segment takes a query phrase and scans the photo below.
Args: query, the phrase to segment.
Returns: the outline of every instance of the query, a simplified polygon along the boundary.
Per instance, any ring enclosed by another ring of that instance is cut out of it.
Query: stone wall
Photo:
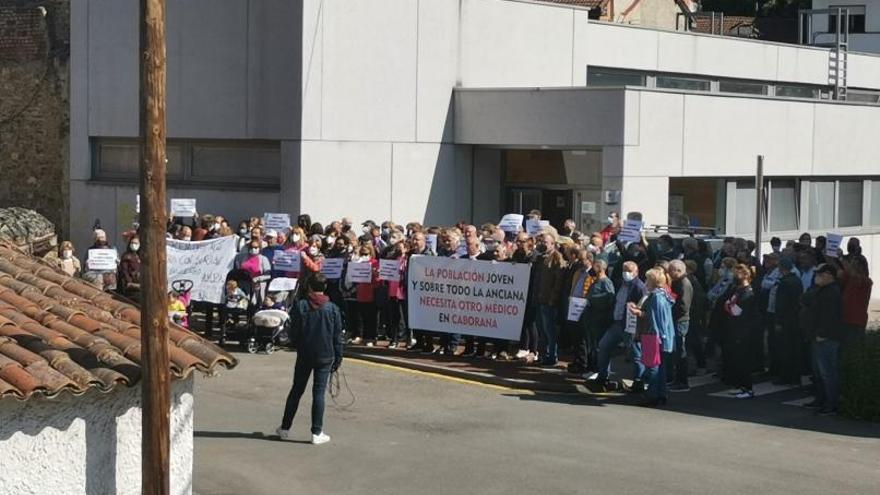
[[[60,237],[67,238],[69,218],[68,166],[69,106],[69,0],[47,0],[40,2],[29,0],[0,0],[0,207],[19,206],[37,210],[53,222]]]

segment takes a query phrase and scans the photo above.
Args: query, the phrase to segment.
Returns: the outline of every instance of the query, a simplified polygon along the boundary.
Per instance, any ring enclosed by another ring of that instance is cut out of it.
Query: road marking
[[[412,369],[390,364],[381,363],[355,358],[346,358],[346,361],[353,361],[357,363],[384,369],[398,371],[421,376],[427,376],[441,379],[457,383],[473,385],[496,390],[507,391],[512,391],[520,393],[525,393],[535,395],[535,391],[527,389],[510,387],[493,384],[489,384],[473,380],[445,375],[438,373]]]

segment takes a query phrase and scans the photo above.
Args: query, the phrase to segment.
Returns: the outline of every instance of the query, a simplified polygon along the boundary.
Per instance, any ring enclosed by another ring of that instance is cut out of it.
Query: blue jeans
[[[301,398],[305,391],[310,375],[314,372],[313,396],[311,414],[312,423],[311,430],[312,434],[320,434],[323,430],[323,418],[325,406],[325,395],[331,371],[331,364],[321,365],[316,366],[304,359],[297,359],[294,374],[293,384],[287,398],[281,428],[285,430],[290,429]]]
[[[630,336],[630,349],[633,361],[633,381],[642,381],[645,376],[646,368],[642,362],[642,354],[641,343],[634,338]]]
[[[539,305],[537,313],[537,327],[544,337],[547,346],[546,355],[544,359],[547,362],[556,363],[558,359],[558,350],[556,320],[557,312],[555,307],[550,305]]]
[[[673,360],[674,353],[661,352],[661,364],[657,367],[646,369],[645,380],[648,384],[647,394],[650,399],[666,399],[668,394],[668,388],[666,376],[666,371],[669,365]]]
[[[623,321],[615,321],[606,331],[598,345],[598,381],[606,381],[611,371],[611,355],[615,348],[623,341],[625,334]]]
[[[817,379],[816,388],[816,399],[824,408],[831,409],[837,409],[839,404],[840,387],[838,367],[839,348],[841,344],[832,340],[825,340],[820,342],[813,342],[812,347],[812,366],[814,375]]]

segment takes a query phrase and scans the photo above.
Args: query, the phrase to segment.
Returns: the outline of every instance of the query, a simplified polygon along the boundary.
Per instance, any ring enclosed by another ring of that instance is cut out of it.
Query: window
[[[281,160],[279,143],[268,141],[196,141],[175,140],[167,142],[167,174],[169,182],[181,184],[215,184],[253,186],[262,187],[268,186],[277,187],[280,183]],[[93,179],[100,180],[137,181],[139,172],[139,145],[136,140],[116,139],[93,139]]]
[[[588,67],[588,86],[604,87],[635,86],[646,86],[646,75],[641,72],[611,69]]]
[[[710,81],[705,79],[663,75],[658,75],[656,78],[656,87],[661,88],[676,89],[692,91],[710,91]]]
[[[869,212],[870,216],[868,224],[873,225],[880,225],[880,180],[870,181],[870,197],[871,199]]]
[[[700,228],[714,228],[718,232],[724,232],[726,200],[726,181],[713,178],[682,178],[670,177],[669,182],[669,197],[668,224],[674,226],[682,226]]]
[[[805,98],[818,99],[820,96],[820,89],[816,87],[797,85],[777,84],[775,88],[775,95],[779,97]]]
[[[756,229],[756,206],[755,180],[741,180],[736,183],[735,205],[736,209],[735,220],[735,233],[742,234],[754,233]]]
[[[848,18],[849,30],[850,33],[865,33],[865,20],[866,18],[864,5],[858,6],[849,6],[843,5],[837,6],[833,5],[829,8],[834,9],[838,7],[847,9],[849,13],[842,13],[843,20]],[[837,33],[837,14],[830,14],[828,17],[828,33]]]
[[[837,227],[853,227],[862,225],[863,189],[863,181],[840,181],[838,192]]]
[[[835,183],[831,181],[825,182],[810,182],[809,187],[809,229],[812,230],[834,228],[834,199]]]
[[[768,95],[768,85],[762,83],[731,80],[721,80],[719,83],[719,91],[724,92],[763,95]]]
[[[769,182],[769,201],[768,206],[769,220],[768,231],[789,231],[798,230],[798,213],[797,186],[795,180],[778,180],[774,179]]]
[[[846,97],[847,101],[870,103],[877,104],[880,100],[880,92],[875,92],[863,90],[857,90],[851,89],[847,91],[847,95]]]

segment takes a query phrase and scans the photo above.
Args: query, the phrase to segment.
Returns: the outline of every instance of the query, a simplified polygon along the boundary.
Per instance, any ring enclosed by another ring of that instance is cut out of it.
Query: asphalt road
[[[790,494],[880,494],[880,425],[832,417],[817,417],[799,407],[783,404],[796,392],[783,392],[745,401],[714,397],[702,392],[673,395],[665,411],[635,407],[631,398],[536,394],[461,381],[351,360],[342,367],[357,401],[345,410],[329,402],[324,427],[333,440],[324,446],[309,446],[309,400],[304,400],[294,427],[295,437],[304,443],[282,442],[274,436],[291,378],[294,353],[281,352],[274,355],[241,355],[240,367],[213,378],[196,379],[194,492],[198,494],[522,494]],[[351,402],[344,389],[339,403]]]

